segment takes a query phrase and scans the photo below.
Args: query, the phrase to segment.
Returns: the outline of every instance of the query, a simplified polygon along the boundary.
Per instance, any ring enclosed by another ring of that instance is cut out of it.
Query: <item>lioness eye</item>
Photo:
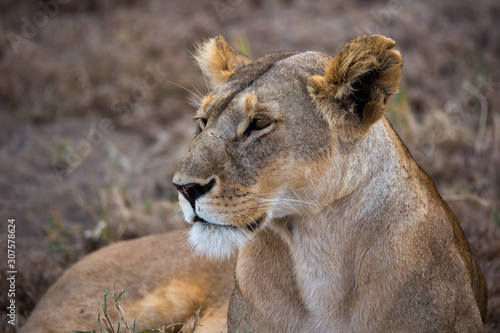
[[[207,119],[205,118],[199,118],[198,121],[199,121],[199,125],[201,129],[205,129],[203,128],[205,127],[207,123]]]
[[[202,132],[205,127],[207,123],[207,119],[203,118],[197,118],[198,123],[198,127],[197,125],[196,128],[195,136],[197,136]]]
[[[272,119],[269,118],[264,116],[258,116],[260,117],[255,117],[252,121],[249,127],[250,130],[259,130],[263,129],[267,127],[273,122]]]

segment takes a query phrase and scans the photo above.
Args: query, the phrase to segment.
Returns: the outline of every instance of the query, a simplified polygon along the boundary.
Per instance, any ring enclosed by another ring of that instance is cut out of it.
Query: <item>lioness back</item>
[[[89,255],[70,268],[45,294],[20,332],[58,333],[79,330],[91,331],[95,329],[99,333],[98,313],[104,318],[102,307],[103,290],[113,291],[115,285],[117,294],[125,289],[121,303],[131,328],[135,324],[137,328],[154,329],[174,324],[177,332],[184,324],[190,326],[198,308],[203,307],[199,322],[203,327],[196,332],[208,332],[225,329],[227,305],[233,286],[233,273],[234,265],[230,262],[207,262],[193,255],[186,243],[185,231],[176,231],[168,234],[156,235],[129,241],[120,242],[97,251]],[[108,314],[115,327],[120,321],[112,298],[107,296]],[[104,329],[105,325],[100,323]]]

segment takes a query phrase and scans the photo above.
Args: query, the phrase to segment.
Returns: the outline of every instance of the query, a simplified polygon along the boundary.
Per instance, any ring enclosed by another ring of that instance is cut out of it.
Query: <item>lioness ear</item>
[[[197,46],[195,57],[201,69],[208,78],[212,89],[228,80],[233,73],[239,68],[251,62],[251,60],[245,56],[233,50],[227,43],[223,36],[219,35],[218,37],[212,38]]]
[[[363,136],[373,124],[383,116],[388,101],[388,97],[397,91],[401,75],[402,58],[399,52],[394,50],[395,42],[388,38],[378,35],[361,36],[346,44],[339,53],[329,63],[325,70],[324,76],[315,75],[309,78],[308,83],[309,92],[332,127],[344,130],[349,139]]]

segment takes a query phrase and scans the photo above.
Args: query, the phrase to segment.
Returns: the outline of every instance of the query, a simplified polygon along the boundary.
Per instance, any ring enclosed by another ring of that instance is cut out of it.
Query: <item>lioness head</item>
[[[396,92],[400,78],[402,59],[393,40],[377,35],[359,37],[346,44],[335,58],[316,52],[280,52],[271,54],[254,61],[234,51],[221,36],[207,41],[198,47],[196,58],[204,74],[208,78],[211,90],[202,102],[196,116],[198,123],[197,133],[186,156],[179,164],[173,181],[179,192],[179,199],[186,221],[191,224],[190,240],[196,251],[211,256],[225,256],[243,244],[255,233],[277,219],[292,215],[315,214],[332,202],[347,194],[354,180],[345,175],[344,155],[370,133],[370,129],[383,115],[390,95]]]

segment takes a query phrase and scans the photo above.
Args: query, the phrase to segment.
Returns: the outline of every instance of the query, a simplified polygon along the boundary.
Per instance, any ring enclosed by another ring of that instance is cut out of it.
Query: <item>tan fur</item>
[[[213,102],[214,98],[214,96],[207,96],[202,100],[201,105],[201,111],[202,109],[205,113],[208,105]]]
[[[218,36],[218,37],[210,40],[209,42],[201,44],[197,47],[197,53],[195,58],[203,72],[209,79],[210,84],[214,87],[226,81],[239,68],[250,62],[248,58],[243,55],[236,52],[227,44],[223,36]]]
[[[250,114],[252,112],[256,109],[258,100],[256,96],[252,94],[249,94],[245,99],[244,104],[245,102],[245,108],[246,112]]]
[[[334,129],[343,131],[348,138],[357,138],[367,132],[371,125],[382,117],[388,101],[388,97],[396,92],[401,75],[402,57],[398,51],[394,50],[395,42],[388,38],[382,36],[375,38],[368,36],[361,36],[347,44],[330,62],[325,71],[325,76],[315,75],[309,79],[309,91],[320,107],[327,119]],[[362,123],[353,114],[353,96],[359,88],[367,91],[363,98],[367,99],[367,104],[362,114]],[[342,104],[342,113],[331,109],[338,103]],[[332,104],[331,100],[338,102]]]
[[[122,246],[123,256],[110,247],[88,257],[67,272],[44,297],[27,325],[31,328],[64,318],[75,319],[66,309],[78,309],[77,303],[68,302],[55,318],[42,310],[55,308],[70,287],[91,281],[100,287],[118,277],[126,278],[120,284],[136,286],[129,268],[126,273],[113,268],[108,275],[94,272],[109,267],[99,263],[104,257],[130,267],[140,248],[144,272],[137,293],[130,296],[130,310],[147,324],[180,322],[196,332],[218,332],[224,325],[227,312],[227,332],[481,332],[486,309],[486,286],[480,269],[474,259],[458,222],[424,171],[417,165],[384,116],[389,96],[396,92],[400,78],[402,59],[392,40],[378,35],[360,37],[346,44],[335,58],[316,52],[278,52],[252,62],[233,51],[221,36],[199,45],[197,58],[214,89],[199,110],[200,125],[189,151],[179,165],[174,178],[185,219],[191,226],[189,240],[195,251],[209,257],[224,258],[238,252],[234,282],[229,278],[230,268],[219,269],[216,263],[187,255],[185,244],[164,248],[149,246]],[[198,324],[189,314],[198,303],[207,307]],[[98,291],[91,289],[78,297],[86,301]],[[163,268],[151,273],[147,266]],[[226,291],[235,288],[230,299]],[[162,260],[152,256],[160,251]]]
[[[269,55],[237,70],[215,89],[208,126],[194,139],[190,150],[178,168],[173,182],[180,188],[211,185],[207,192],[199,192],[194,201],[186,192],[179,196],[187,221],[193,225],[190,239],[196,250],[209,256],[224,256],[235,248],[239,249],[236,271],[236,287],[229,306],[228,327],[230,332],[237,328],[259,332],[429,332],[433,331],[480,332],[486,306],[484,280],[457,221],[437,192],[432,182],[414,161],[384,116],[389,97],[397,91],[401,74],[402,58],[391,39],[374,35],[359,37],[346,44],[335,58],[312,52]],[[272,118],[272,124],[260,131],[252,127],[252,116]],[[213,41],[207,41],[204,51],[214,47]],[[265,60],[277,58],[271,65],[262,66]],[[207,74],[217,69],[208,68],[201,64]]]
[[[185,231],[177,231],[168,234],[151,236],[115,244],[90,254],[72,267],[53,285],[40,301],[28,320],[21,329],[20,333],[58,333],[79,330],[99,330],[96,316],[100,313],[103,318],[102,310],[103,290],[113,290],[115,284],[117,293],[127,288],[122,297],[122,305],[130,326],[136,318],[136,328],[155,328],[175,324],[176,332],[184,325],[188,327],[193,325],[196,308],[202,307],[196,332],[220,332],[225,329],[228,299],[233,288],[233,262],[225,262],[209,263],[192,254],[186,243]],[[110,317],[115,326],[120,321],[114,304],[109,295],[107,300]]]

